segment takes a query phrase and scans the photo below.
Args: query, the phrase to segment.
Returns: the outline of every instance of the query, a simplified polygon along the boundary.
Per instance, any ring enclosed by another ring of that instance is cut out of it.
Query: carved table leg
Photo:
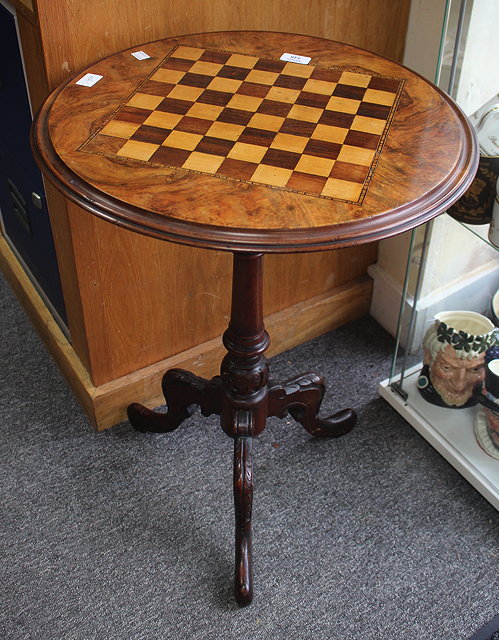
[[[252,437],[247,435],[239,435],[234,437],[234,467],[233,482],[235,517],[235,574],[234,587],[236,602],[241,606],[245,606],[251,603],[253,596],[252,543],[252,510],[253,488],[252,463]],[[245,412],[239,412],[236,429],[242,433],[252,432],[249,422],[251,415]]]

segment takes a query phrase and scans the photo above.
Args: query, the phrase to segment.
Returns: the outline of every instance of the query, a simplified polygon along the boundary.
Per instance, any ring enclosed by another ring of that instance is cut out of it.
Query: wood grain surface
[[[102,75],[103,79],[92,87],[79,86],[72,80],[61,90],[55,92],[40,112],[35,131],[35,149],[40,163],[68,197],[94,214],[141,233],[203,247],[267,252],[312,251],[367,242],[407,230],[441,213],[464,192],[473,176],[477,161],[477,148],[471,129],[459,109],[441,92],[417,75],[395,63],[357,48],[321,39],[277,33],[228,32],[192,35],[150,43],[141,48],[151,57],[138,61],[127,50],[93,65],[87,72]],[[361,74],[379,75],[404,81],[403,91],[363,203],[337,202],[259,185],[214,179],[212,175],[150,164],[128,158],[81,153],[80,148],[136,90],[178,43],[186,47],[215,49],[268,59],[277,59],[286,51],[309,56],[316,69],[338,68]]]

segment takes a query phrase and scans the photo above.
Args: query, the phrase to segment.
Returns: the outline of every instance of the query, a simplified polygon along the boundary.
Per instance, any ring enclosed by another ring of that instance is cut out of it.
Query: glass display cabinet
[[[499,286],[499,250],[488,238],[491,212],[482,212],[483,216],[465,224],[466,216],[458,216],[458,221],[448,213],[406,236],[404,246],[407,250],[407,262],[401,287],[402,297],[396,331],[396,345],[389,377],[380,384],[379,393],[451,464],[495,507],[499,510],[499,451],[484,431],[484,408],[479,404],[462,409],[435,405],[424,398],[417,386],[423,364],[423,337],[438,313],[451,310],[474,311],[498,322],[492,310],[492,299]],[[499,139],[499,71],[494,61],[499,58],[499,42],[489,27],[499,19],[499,4],[482,0],[446,1],[435,83],[451,95],[469,117],[476,130],[486,130],[487,145],[481,144],[481,154],[496,156],[494,162],[499,162],[494,149]],[[477,180],[474,189],[475,198],[484,185]],[[489,180],[486,188],[495,190],[495,180]]]

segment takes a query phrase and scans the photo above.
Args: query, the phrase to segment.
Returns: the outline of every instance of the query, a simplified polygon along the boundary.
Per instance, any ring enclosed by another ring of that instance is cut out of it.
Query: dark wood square
[[[316,124],[312,122],[308,122],[292,119],[286,119],[280,129],[280,133],[284,133],[293,135],[297,135],[306,137],[310,137],[315,129],[316,128]]]
[[[266,99],[263,100],[257,110],[258,113],[262,113],[267,115],[271,115],[283,117],[287,116],[293,105],[289,103]]]
[[[214,77],[195,73],[187,73],[179,80],[178,84],[179,84],[201,88],[206,88],[210,84]]]
[[[119,110],[119,118],[117,115],[116,119],[120,121],[130,122],[137,124],[142,124],[149,116],[151,112],[145,109],[134,107],[128,107],[126,106]]]
[[[226,156],[235,144],[235,141],[227,140],[206,136],[197,144],[196,151],[209,154],[215,155]]]
[[[226,108],[218,115],[217,121],[232,124],[247,125],[253,116],[253,112],[230,108]]]
[[[142,125],[131,137],[131,139],[134,140],[156,144],[162,144],[171,131],[168,129],[150,126]]]
[[[331,159],[336,159],[338,156],[342,148],[342,144],[328,142],[320,140],[310,140],[307,144],[305,148],[303,154],[309,155]]]
[[[273,85],[273,86],[298,90],[301,90],[307,82],[307,78],[285,75],[280,75],[276,80]]]
[[[217,173],[221,174],[228,177],[241,180],[250,180],[258,164],[229,158],[226,158],[220,166]]]
[[[149,161],[155,163],[177,167],[181,167],[191,153],[190,151],[166,146],[160,146],[151,157]]]
[[[273,166],[288,169],[294,169],[301,157],[301,154],[277,149],[268,149],[268,150],[262,159],[261,164]]]
[[[199,59],[199,61],[206,62],[221,64],[225,64],[232,54],[229,52],[222,51],[206,50]]]
[[[253,128],[248,126],[240,136],[238,140],[240,142],[257,145],[265,147],[269,147],[275,137],[276,132],[269,131]]]
[[[184,116],[175,127],[175,131],[176,130],[204,135],[212,125],[213,123],[209,120],[193,117],[188,116]]]
[[[326,109],[319,120],[319,124],[324,124],[330,126],[334,126],[349,129],[352,124],[356,114],[351,114],[339,112],[334,111]]]
[[[327,177],[318,176],[294,171],[291,176],[286,186],[291,189],[307,193],[321,193],[322,190],[327,180]]]
[[[157,110],[174,114],[185,115],[192,106],[192,102],[170,98],[165,98],[158,106],[156,109]]]
[[[296,100],[296,104],[313,107],[324,109],[329,102],[330,96],[322,94],[315,93],[304,91],[302,91]]]
[[[199,97],[197,101],[198,102],[220,106],[226,106],[228,102],[233,98],[233,94],[215,90],[206,89]]]
[[[386,120],[389,116],[391,109],[389,106],[374,104],[375,103],[362,102],[358,108],[357,115],[375,118],[379,119]]]
[[[337,82],[340,78],[343,72],[343,69],[333,69],[329,68],[325,69],[319,67],[315,67],[310,77],[311,79],[327,81],[328,82]]]
[[[245,69],[245,68],[226,65],[218,72],[217,77],[221,77],[238,80],[244,80],[247,76],[250,73],[251,69]]]
[[[380,136],[378,135],[360,131],[350,130],[347,135],[345,139],[344,144],[350,145],[372,150],[377,149],[380,141]]]
[[[286,64],[286,63],[282,61],[262,59],[259,59],[253,68],[256,70],[266,71],[270,72],[279,73],[282,71]]]
[[[238,94],[251,96],[256,97],[264,98],[267,94],[271,86],[266,85],[248,82],[243,82],[237,91]]]
[[[357,100],[362,100],[364,96],[366,89],[363,87],[342,84],[338,84],[334,90],[333,93],[334,96],[339,97]]]
[[[393,78],[382,77],[376,76],[372,76],[370,81],[368,87],[372,89],[379,90],[387,91],[395,93],[397,92],[400,84],[400,80]]]

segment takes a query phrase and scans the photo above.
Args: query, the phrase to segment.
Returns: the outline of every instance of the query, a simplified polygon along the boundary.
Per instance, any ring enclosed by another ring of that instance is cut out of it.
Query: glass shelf
[[[499,511],[499,450],[495,449],[487,434],[483,434],[483,410],[478,406],[465,409],[438,407],[425,400],[418,391],[417,382],[423,359],[421,324],[416,314],[421,308],[422,291],[426,292],[423,281],[427,265],[431,258],[435,236],[434,221],[411,232],[397,328],[396,343],[389,377],[379,384],[379,392],[407,421]],[[464,94],[460,82],[469,82],[469,72],[466,68],[465,51],[468,46],[475,47],[485,40],[483,33],[477,32],[473,14],[474,0],[447,1],[442,30],[435,82],[450,94],[466,110],[460,99]],[[469,242],[465,238],[456,250],[456,255],[463,255],[463,261],[469,244],[482,253],[481,247],[499,260],[498,249],[488,239],[489,224],[476,225],[460,223],[444,214],[453,233],[471,234]],[[496,39],[493,51],[487,51],[486,58],[492,61],[499,56],[499,47]],[[452,310],[459,307],[446,306],[445,301],[436,311]],[[498,87],[493,84],[490,93],[497,93]],[[480,441],[476,436],[475,429],[481,429]],[[473,307],[470,300],[470,310],[482,311]],[[490,246],[496,252],[490,252]]]

